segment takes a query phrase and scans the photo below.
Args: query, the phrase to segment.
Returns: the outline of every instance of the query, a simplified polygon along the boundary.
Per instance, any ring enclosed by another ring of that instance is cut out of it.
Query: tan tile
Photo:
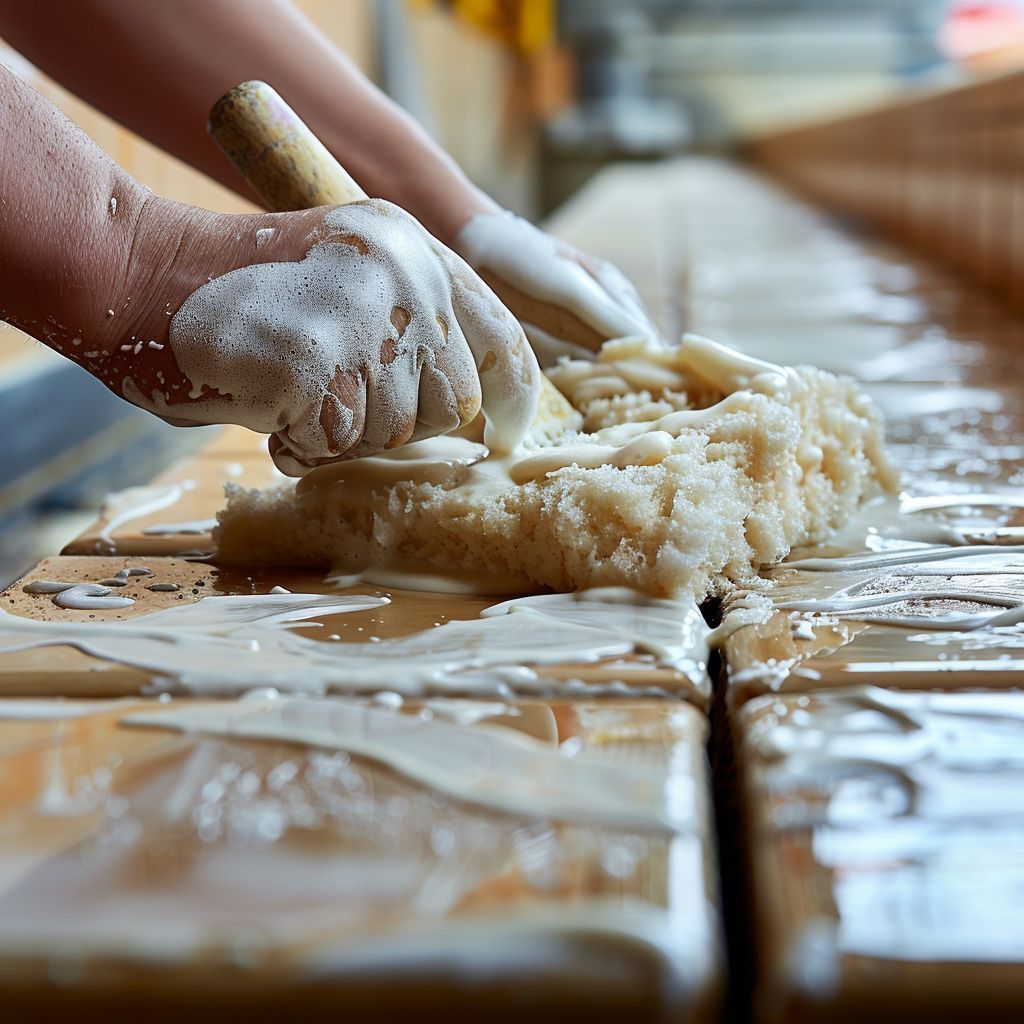
[[[533,1019],[563,1020],[566,1005],[594,1020],[714,1019],[722,970],[702,715],[684,705],[661,702],[475,704],[434,700],[428,722],[413,704],[400,709],[333,701],[291,703],[287,712],[335,722],[330,708],[348,707],[382,742],[393,728],[428,745],[443,738],[435,762],[462,766],[486,780],[494,751],[535,765],[531,787],[557,795],[565,785],[558,744],[578,783],[595,786],[594,820],[575,812],[568,818],[495,810],[506,791],[496,775],[481,802],[423,784],[423,760],[395,772],[375,759],[345,754],[346,734],[330,749],[212,734],[200,736],[120,724],[131,711],[260,716],[235,702],[94,704],[97,714],[40,702],[0,701],[0,819],[6,850],[0,870],[0,1006],[8,1012],[31,1004],[33,1015],[63,1007],[70,992],[77,1007],[100,1012],[140,997],[182,1010],[229,1001],[234,1010],[267,1015],[343,1005],[347,1016],[442,1009],[459,1020],[478,1020],[523,1003]],[[652,792],[672,810],[672,828],[611,827],[600,811],[602,773],[616,768],[659,783]],[[507,792],[522,790],[513,774]]]
[[[760,966],[759,1003],[763,1019],[793,1021],[1012,1020],[1024,995],[1024,905],[1024,694],[906,693],[859,687],[812,694],[761,697],[743,706],[734,722],[744,803]]]
[[[282,478],[266,453],[251,453],[234,456],[211,454],[204,450],[173,465],[147,485],[128,489],[109,496],[98,519],[62,550],[67,555],[102,555],[114,553],[125,555],[171,556],[193,551],[213,551],[210,530],[218,512],[225,503],[224,490],[230,484],[247,487],[264,487]]]
[[[390,602],[374,610],[313,616],[313,622],[303,629],[303,636],[333,644],[367,642],[372,635],[385,640],[420,632],[453,620],[476,619],[482,610],[503,598],[439,594],[366,585],[338,589],[315,569],[217,567],[205,561],[143,556],[123,557],[58,556],[45,560],[0,595],[0,608],[10,613],[44,621],[76,623],[128,620],[156,611],[224,595],[266,594],[276,586],[298,594],[330,595],[342,598],[356,595],[387,596]],[[102,697],[141,694],[152,686],[152,675],[124,663],[101,660],[64,645],[0,652],[0,695]],[[591,685],[620,684],[639,693],[656,689],[704,708],[709,702],[711,691],[706,673],[693,666],[687,669],[658,666],[642,654],[585,662],[537,665],[536,672],[554,684],[576,681]],[[51,595],[26,593],[24,587],[36,580],[94,584],[111,577],[127,566],[151,569],[152,576],[135,576],[113,593],[134,599],[132,606],[111,610],[71,610],[56,606]],[[149,585],[173,583],[181,588],[173,592],[150,591]],[[390,680],[382,677],[379,687],[387,690]]]
[[[1024,604],[1024,534],[1019,496],[1007,492],[1007,505],[970,505],[978,498],[964,495],[965,505],[943,510],[930,524],[958,533],[967,544],[933,545],[925,532],[917,542],[887,537],[893,518],[868,510],[840,536],[816,548],[796,551],[788,562],[765,574],[772,584],[766,595],[776,609],[764,623],[742,628],[727,639],[724,648],[732,703],[766,692],[807,692],[860,683],[904,689],[1024,688],[1024,635],[1015,623]],[[885,564],[862,569],[862,556],[872,560],[871,546]]]

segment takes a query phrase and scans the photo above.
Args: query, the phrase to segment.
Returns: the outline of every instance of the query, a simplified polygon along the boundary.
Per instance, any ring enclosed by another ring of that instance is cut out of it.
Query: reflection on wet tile
[[[567,990],[598,1012],[605,1003],[621,1011],[700,1016],[712,1006],[720,972],[702,715],[687,706],[663,702],[563,703],[438,700],[422,703],[255,700],[239,702],[0,702],[0,827],[6,839],[0,882],[0,945],[3,949],[3,1007],[38,979],[69,972],[72,989],[118,997],[128,979],[155,992],[177,987],[199,999],[229,995],[258,979],[262,998],[284,1005],[323,986],[332,999],[356,998],[368,983],[382,1010],[427,971],[427,1000],[470,1000],[483,1014],[513,979],[538,1010],[553,1007]],[[663,801],[670,824],[647,828],[592,814],[577,800],[564,817],[529,812],[520,799],[532,792],[543,809],[571,776],[579,780],[658,781],[649,796]],[[369,753],[366,742],[393,734],[415,738],[444,740],[434,762],[403,759],[403,744]],[[197,733],[124,724],[141,713],[203,730]],[[261,716],[292,725],[299,711],[306,731],[253,733]],[[436,767],[459,762],[463,775],[436,789]],[[341,711],[367,718],[355,734],[339,732]],[[501,775],[509,756],[534,767],[512,778]],[[333,729],[329,743],[316,729]]]
[[[760,932],[761,1006],[772,1020],[1011,1019],[1024,991],[1024,694],[899,693],[863,686],[807,696],[761,697],[739,711],[736,728],[742,782],[749,810],[748,830]]]

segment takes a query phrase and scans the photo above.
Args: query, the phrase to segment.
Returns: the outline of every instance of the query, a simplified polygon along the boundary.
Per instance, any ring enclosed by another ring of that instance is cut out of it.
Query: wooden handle
[[[272,87],[262,81],[248,81],[234,88],[219,100],[211,110],[208,125],[209,133],[268,207],[274,211],[291,211],[326,205],[340,205],[368,198],[365,193],[292,109]]]

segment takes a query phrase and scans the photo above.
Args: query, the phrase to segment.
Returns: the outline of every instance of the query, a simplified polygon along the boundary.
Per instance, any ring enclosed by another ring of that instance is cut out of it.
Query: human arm
[[[595,349],[605,338],[634,333],[657,335],[633,288],[613,266],[575,250],[507,214],[468,180],[459,167],[412,118],[384,95],[288,0],[178,0],[174,3],[79,0],[72,4],[51,0],[0,0],[0,32],[31,60],[87,100],[172,153],[234,188],[242,187],[236,173],[204,133],[208,111],[220,96],[242,81],[261,78],[275,87],[370,195],[386,198],[412,213],[429,231],[473,265],[521,320],[538,346],[546,339],[553,352]]]
[[[349,59],[288,0],[75,0],[74,4],[55,0],[0,0],[0,35],[56,80],[124,125],[233,189],[243,186],[240,177],[206,134],[207,115],[217,99],[244,80],[263,80],[273,85],[369,194],[401,205],[447,245],[472,213],[498,210],[498,206],[468,180],[455,163],[408,114],[371,83]]]
[[[7,143],[0,151],[0,306],[4,318],[85,367],[116,393],[176,423],[236,422],[275,436],[274,453],[280,464],[308,466],[396,446],[415,436],[443,433],[474,417],[484,392],[504,394],[503,374],[520,383],[519,390],[496,402],[508,435],[529,421],[535,401],[537,370],[518,326],[471,270],[401,210],[380,201],[285,214],[221,215],[164,199],[146,190],[31,88],[0,67],[0,128]]]

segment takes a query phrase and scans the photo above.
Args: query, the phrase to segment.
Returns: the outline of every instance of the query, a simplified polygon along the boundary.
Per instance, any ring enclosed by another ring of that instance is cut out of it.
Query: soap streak
[[[635,675],[635,665],[624,665],[620,682],[592,683],[546,679],[536,671],[541,666],[597,663],[638,653],[654,654],[654,661],[643,667],[675,670],[705,693],[709,632],[695,602],[651,601],[626,590],[604,589],[573,595],[540,595],[506,602],[479,619],[454,621],[409,636],[372,643],[332,644],[302,636],[297,630],[313,625],[313,617],[372,610],[390,602],[383,597],[289,594],[212,597],[119,621],[78,623],[39,621],[0,611],[0,652],[68,645],[94,657],[144,670],[160,680],[160,688],[207,695],[238,694],[259,686],[310,694],[394,691],[405,696],[458,693],[506,696],[516,693],[671,695],[663,686],[628,686],[624,680]]]
[[[879,622],[922,629],[944,630],[948,629],[969,630],[987,627],[1014,625],[1024,620],[1024,602],[979,590],[909,590],[855,597],[844,597],[837,595],[824,600],[802,600],[784,601],[777,604],[780,609],[821,614],[838,617],[852,617],[864,622]],[[1001,612],[966,615],[889,616],[874,614],[884,606],[907,602],[960,602],[991,605],[1005,609]]]
[[[144,536],[190,535],[200,535],[210,533],[216,526],[217,520],[213,518],[200,519],[170,523],[163,523],[145,527],[141,531]]]
[[[506,728],[474,728],[448,722],[437,717],[406,714],[390,709],[339,701],[284,698],[267,702],[244,700],[216,708],[190,707],[127,715],[124,724],[240,738],[256,738],[340,750],[377,761],[435,791],[505,813],[610,826],[615,828],[679,832],[696,827],[694,800],[680,801],[664,766],[619,763],[584,754],[569,756],[531,737]]]
[[[128,522],[154,513],[177,503],[186,491],[194,487],[194,481],[184,481],[180,483],[163,486],[152,486],[134,487],[112,494],[105,503],[104,510],[105,525],[99,534],[100,541],[107,546],[111,552],[116,551],[116,540],[112,534]]]
[[[964,545],[959,547],[943,546],[929,546],[917,548],[871,552],[853,556],[806,558],[783,563],[783,568],[817,572],[853,572],[933,561],[992,555],[994,545]],[[1024,553],[1024,545],[1000,545],[999,550],[1004,553]]]

